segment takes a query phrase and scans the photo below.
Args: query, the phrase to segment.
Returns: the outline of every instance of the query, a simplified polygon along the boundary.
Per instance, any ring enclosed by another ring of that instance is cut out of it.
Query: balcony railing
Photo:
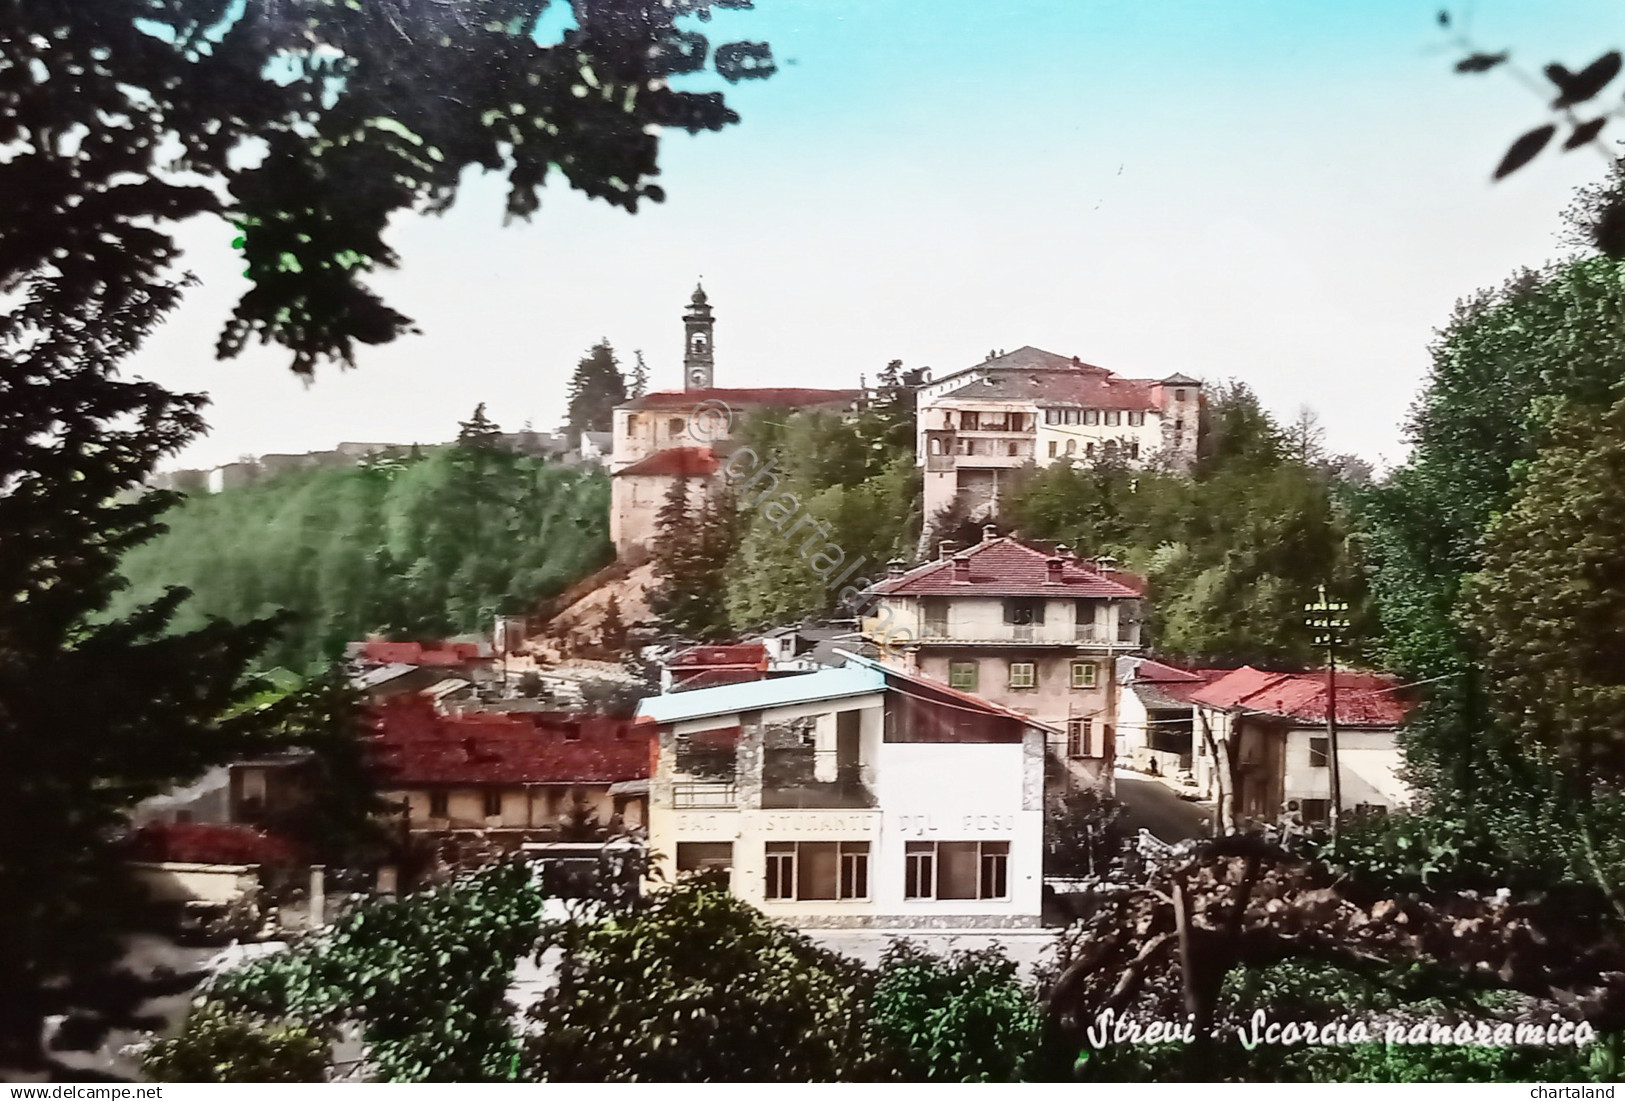
[[[673,785],[672,802],[673,809],[719,809],[732,808],[737,805],[737,785],[732,781],[675,781]]]

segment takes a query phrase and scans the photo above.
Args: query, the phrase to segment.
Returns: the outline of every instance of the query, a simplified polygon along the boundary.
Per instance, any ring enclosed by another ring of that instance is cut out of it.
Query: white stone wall
[[[1413,795],[1399,775],[1404,757],[1391,730],[1345,729],[1338,732],[1338,746],[1343,806],[1347,811],[1363,804],[1377,805],[1392,810],[1407,805]],[[1311,767],[1310,740],[1327,736],[1324,727],[1296,729],[1289,732],[1286,743],[1283,795],[1285,800],[1330,799],[1330,767]]]

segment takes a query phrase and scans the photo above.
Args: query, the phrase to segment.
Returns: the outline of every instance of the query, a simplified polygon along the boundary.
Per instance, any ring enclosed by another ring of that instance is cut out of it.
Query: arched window
[[[1008,456],[1013,457],[1018,456],[1019,450],[1017,442],[1012,441],[1008,443]]]
[[[932,437],[929,442],[929,454],[937,456],[942,454],[942,444],[940,439]]]
[[[1066,441],[1065,448],[1065,452],[1068,456],[1076,453],[1076,440],[1070,439]]]

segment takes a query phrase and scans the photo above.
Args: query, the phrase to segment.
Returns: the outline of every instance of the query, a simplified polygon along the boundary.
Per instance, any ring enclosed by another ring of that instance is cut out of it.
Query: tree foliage
[[[526,1072],[539,1080],[576,1082],[821,1081],[861,1079],[872,1075],[864,1026],[869,977],[862,965],[819,948],[711,883],[686,881],[659,893],[646,907],[597,922],[573,923],[558,930],[555,943],[562,953],[556,982],[530,1013],[536,1029],[526,1043]]]
[[[714,639],[728,634],[722,577],[738,546],[738,516],[733,497],[724,486],[691,483],[685,476],[673,479],[657,517],[653,561],[656,584],[649,594],[650,607],[666,629],[689,639]]]
[[[284,1022],[273,1022],[227,1011],[217,1003],[206,1002],[190,1011],[179,1036],[157,1040],[142,1054],[143,1078],[157,1082],[246,1083],[324,1082],[329,1068],[329,1042],[307,1025]]]
[[[593,346],[579,362],[569,384],[567,426],[568,435],[574,438],[584,431],[607,432],[613,428],[613,409],[628,399],[627,382],[621,371],[613,349],[606,338]]]
[[[227,1012],[284,1020],[330,1037],[340,1023],[359,1024],[372,1078],[395,1082],[509,1081],[516,1076],[520,1041],[505,997],[517,960],[532,949],[541,929],[541,894],[526,864],[514,862],[492,866],[443,885],[397,899],[369,899],[343,916],[329,929],[284,952],[223,975],[211,985],[208,996]],[[211,1040],[202,1025],[190,1026],[177,1043],[203,1045]]]
[[[201,214],[222,214],[238,225],[249,284],[219,342],[220,355],[234,355],[254,338],[291,349],[294,369],[308,375],[323,358],[353,363],[356,344],[387,343],[412,325],[366,286],[367,276],[398,261],[382,237],[390,218],[403,210],[447,210],[470,167],[507,174],[506,213],[523,219],[539,208],[539,190],[555,170],[573,187],[629,211],[664,194],[654,182],[661,129],[718,130],[738,120],[719,93],[677,91],[670,78],[712,68],[730,82],[772,73],[771,52],[760,42],[711,46],[702,34],[676,25],[685,16],[708,18],[713,4],[594,1],[572,5],[573,24],[551,43],[539,40],[551,0],[484,0],[455,4],[182,1],[156,6],[134,0],[47,0],[9,5],[0,74],[0,141],[14,150],[0,170],[10,214],[0,225],[0,290],[64,282],[86,297],[116,303],[122,278],[150,279],[176,258],[172,240],[155,225]]]
[[[608,484],[596,467],[571,468],[472,440],[411,458],[378,460],[363,466],[288,472],[260,484],[189,498],[169,515],[169,532],[125,556],[121,566],[132,585],[114,608],[121,611],[172,584],[186,584],[194,594],[176,617],[181,628],[213,615],[236,621],[284,608],[296,614],[285,635],[267,651],[266,661],[297,669],[320,667],[342,654],[342,645],[376,631],[392,637],[437,637],[487,628],[496,612],[522,612],[602,565],[612,556],[607,534]]]
[[[895,940],[882,959],[871,1001],[871,1024],[880,1042],[890,1046],[898,1073],[907,1081],[956,1082],[1021,1082],[1040,1035],[1040,1015],[1033,991],[1019,980],[1015,966],[1000,948],[955,951],[946,957],[934,956],[908,941]]]
[[[1297,433],[1276,423],[1244,383],[1214,386],[1207,396],[1197,464],[1191,475],[1132,468],[1108,457],[1082,464],[1061,461],[1035,472],[1010,495],[1006,517],[1023,536],[1062,541],[1087,558],[1106,554],[1148,579],[1152,638],[1159,651],[1205,662],[1309,663],[1316,659],[1312,630],[1303,623],[1302,609],[1322,585],[1357,606],[1356,627],[1365,623],[1360,549],[1352,542],[1345,461],[1322,453],[1308,424]]]

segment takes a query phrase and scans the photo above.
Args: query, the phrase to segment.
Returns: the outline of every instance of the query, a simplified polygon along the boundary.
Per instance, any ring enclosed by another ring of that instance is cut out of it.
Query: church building
[[[683,389],[652,392],[615,408],[610,469],[612,477],[611,537],[622,560],[644,557],[656,533],[656,518],[675,480],[685,480],[695,505],[723,478],[722,465],[737,446],[737,435],[746,418],[767,409],[784,412],[814,409],[842,413],[855,410],[863,394],[859,389],[767,388],[727,388],[715,386],[714,315],[703,287],[696,286],[684,315]]]

